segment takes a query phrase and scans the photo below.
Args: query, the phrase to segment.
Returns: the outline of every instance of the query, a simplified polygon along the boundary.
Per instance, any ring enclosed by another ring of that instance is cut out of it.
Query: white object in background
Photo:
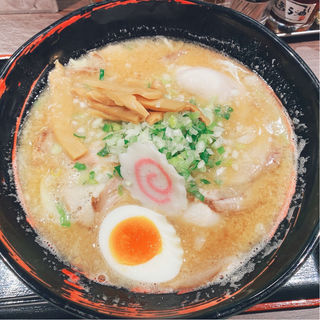
[[[26,13],[57,12],[58,10],[58,6],[56,0],[0,0],[0,14]]]

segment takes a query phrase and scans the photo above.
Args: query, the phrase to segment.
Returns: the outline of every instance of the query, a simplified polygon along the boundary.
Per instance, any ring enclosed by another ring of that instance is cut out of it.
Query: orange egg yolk
[[[112,254],[117,261],[121,264],[128,265],[136,265],[144,263],[148,261],[161,252],[162,243],[160,234],[155,224],[150,220],[142,216],[129,218],[121,222],[115,227],[111,233],[109,243]]]

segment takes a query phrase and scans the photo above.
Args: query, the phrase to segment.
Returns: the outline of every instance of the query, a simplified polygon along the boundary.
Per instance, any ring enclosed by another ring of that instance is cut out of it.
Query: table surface
[[[91,3],[91,0],[57,0],[59,11],[56,13],[43,13],[21,14],[0,14],[0,57],[10,55],[26,41],[32,36],[63,16],[76,9]],[[312,39],[301,36],[287,40],[288,44],[294,49],[309,66],[319,79],[319,38],[313,36]],[[320,319],[320,315],[319,308],[312,308],[310,309],[305,309],[258,313],[250,314],[243,314],[232,317],[232,319],[308,319]]]

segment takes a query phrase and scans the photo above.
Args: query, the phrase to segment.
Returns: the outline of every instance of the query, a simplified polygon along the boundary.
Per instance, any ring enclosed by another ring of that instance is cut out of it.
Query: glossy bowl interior
[[[74,12],[47,28],[24,44],[11,58],[0,75],[0,224],[0,251],[3,258],[22,280],[41,296],[65,310],[86,318],[115,316],[128,318],[137,317],[225,317],[247,308],[270,295],[302,264],[316,242],[319,231],[318,145],[319,139],[318,112],[319,100],[318,96],[319,82],[302,60],[288,47],[274,35],[258,23],[240,14],[225,8],[194,1],[155,1],[128,0],[124,1],[111,1],[89,6]],[[237,59],[261,76],[273,89],[286,108],[291,118],[301,151],[299,161],[299,173],[296,193],[293,198],[287,218],[283,220],[267,247],[248,262],[255,264],[255,268],[238,281],[238,287],[234,288],[228,283],[223,286],[214,285],[204,289],[183,293],[153,294],[139,293],[91,282],[72,267],[60,261],[46,249],[39,245],[36,234],[31,227],[20,203],[17,198],[15,170],[15,155],[21,124],[37,95],[46,84],[47,74],[56,59],[65,64],[71,58],[76,58],[88,51],[111,42],[139,37],[160,35],[197,42],[206,45]]]

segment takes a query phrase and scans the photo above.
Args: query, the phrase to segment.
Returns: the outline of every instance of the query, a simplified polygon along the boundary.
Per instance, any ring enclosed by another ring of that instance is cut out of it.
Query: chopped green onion
[[[190,176],[191,175],[190,171],[186,170],[179,173],[179,174],[185,178],[186,181]]]
[[[71,226],[70,219],[69,215],[66,212],[61,203],[57,203],[56,206],[56,208],[60,216],[60,225],[65,227],[69,227]]]
[[[192,141],[189,145],[190,149],[192,150],[196,150],[196,144],[193,142]]]
[[[195,129],[193,125],[188,131],[188,133],[193,139],[194,140],[198,138],[196,137],[193,136],[197,136],[199,132],[196,130],[196,127]]]
[[[207,126],[204,132],[206,134],[211,134],[209,135],[213,134],[213,131],[208,129],[208,128]]]
[[[224,153],[225,151],[224,147],[222,146],[218,148],[217,147],[217,151],[220,155]]]
[[[205,133],[206,129],[206,125],[201,121],[197,121],[199,122],[194,127],[197,131],[201,133]]]
[[[214,128],[217,124],[217,123],[213,121],[213,123],[212,121],[208,127],[207,125],[207,130],[212,131],[214,130]]]
[[[197,120],[199,118],[200,114],[197,110],[196,112],[193,112],[189,113],[189,117],[193,122]]]
[[[174,115],[170,115],[169,120],[168,118],[169,127],[175,129],[177,125],[177,119]]]
[[[205,199],[204,195],[199,191],[198,187],[194,181],[193,181],[189,182],[189,183],[187,187],[187,191],[193,195],[198,199],[203,202]]]
[[[201,113],[197,112],[165,113],[164,119],[150,126],[143,123],[136,125],[124,122],[120,122],[106,121],[101,129],[106,133],[102,139],[106,143],[103,149],[98,152],[98,155],[103,157],[109,154],[110,150],[118,155],[124,152],[133,143],[141,139],[138,136],[147,137],[168,160],[168,161],[186,181],[186,185],[189,185],[190,180],[194,181],[188,188],[188,192],[192,193],[193,196],[203,201],[204,197],[199,190],[197,184],[193,179],[193,172],[204,172],[221,164],[225,165],[228,159],[224,159],[225,147],[223,146],[215,147],[216,138],[214,136],[216,130],[220,129],[223,123],[230,115],[233,109],[225,105],[217,105],[213,108],[212,104],[207,106],[204,111],[214,120],[207,127],[199,117]],[[110,177],[121,177],[120,165],[115,167],[112,175],[107,175]],[[207,179],[197,180],[199,184],[206,184]],[[191,99],[190,103],[199,104],[195,99]],[[92,183],[96,179],[91,179],[88,183]],[[219,129],[216,128],[219,122]],[[208,183],[214,183],[213,180]]]
[[[204,184],[209,185],[207,184],[211,184],[211,182],[205,179],[200,179],[200,181]]]
[[[105,70],[104,69],[100,69],[99,76],[99,80],[104,80],[104,76]]]
[[[214,111],[216,115],[219,115],[221,112],[221,107],[219,106],[217,107],[216,107]]]
[[[193,195],[198,199],[203,202],[204,202],[205,198],[203,195],[204,194],[202,194],[198,191],[196,192],[194,192]]]
[[[111,128],[111,124],[107,123],[106,122],[102,128],[102,129],[104,132],[108,132],[111,131],[112,127]]]
[[[158,135],[160,133],[165,131],[165,128],[157,129],[153,129],[152,127],[151,135]]]
[[[97,184],[98,184],[98,183],[95,178],[95,173],[94,171],[90,171],[89,174],[89,179],[85,182],[92,185]]]
[[[79,171],[87,170],[86,169],[86,165],[82,163],[76,162],[74,166],[74,168],[78,170]]]
[[[107,156],[110,152],[108,147],[106,143],[105,145],[97,154],[98,156],[103,157]]]
[[[137,142],[138,138],[138,136],[134,136],[129,139],[129,143],[132,143]]]
[[[231,115],[231,112],[233,112],[233,108],[232,108],[228,106],[217,106],[214,111],[217,117],[219,117],[224,119],[229,120]]]
[[[118,193],[121,197],[123,194],[123,187],[124,186],[120,185],[118,187]]]
[[[110,134],[106,136],[101,140],[104,140],[111,139],[114,135],[112,132],[111,134]]]
[[[185,153],[184,155],[183,153],[176,156],[172,157],[168,160],[169,163],[174,166],[178,173],[180,174],[184,172],[188,171],[190,163],[185,159]]]
[[[160,122],[159,122],[155,124],[151,127],[151,135],[156,135],[163,134],[165,132],[166,128],[166,126],[165,126]]]
[[[214,181],[217,185],[221,185],[223,183],[222,180],[218,179],[214,180]]]
[[[169,160],[173,157],[172,156],[171,152],[167,152],[166,155],[167,160]]]
[[[109,173],[107,173],[107,175],[109,178],[109,179],[113,178],[113,175]]]
[[[86,137],[87,136],[82,136],[75,133],[73,133],[74,136],[78,138],[85,139]]]
[[[148,82],[147,84],[147,88],[151,88],[151,82]]]
[[[223,113],[223,118],[227,120],[229,120],[230,116],[230,113],[225,113],[224,115]]]
[[[190,168],[190,170],[195,170],[197,167],[200,161],[199,160],[196,160],[192,161]]]
[[[122,125],[117,123],[112,123],[111,126],[112,126],[112,130],[114,131],[118,131],[122,129]]]
[[[204,152],[200,153],[200,157],[207,165],[210,155],[210,154],[205,150]]]
[[[118,165],[114,167],[114,173],[113,171],[114,175],[116,174],[120,177],[122,178],[121,171],[121,165]]]

